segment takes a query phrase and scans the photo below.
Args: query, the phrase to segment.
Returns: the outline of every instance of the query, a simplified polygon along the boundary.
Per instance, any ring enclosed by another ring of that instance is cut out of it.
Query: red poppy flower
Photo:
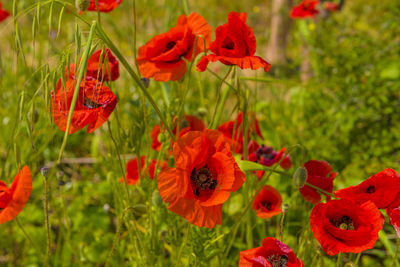
[[[124,0],[97,0],[98,4],[99,12],[109,12],[111,11],[120,5],[123,1]],[[97,11],[96,0],[90,0],[90,4],[88,8],[88,11]]]
[[[318,203],[312,210],[310,218],[310,226],[314,236],[319,242],[325,252],[329,255],[335,255],[340,252],[345,253],[359,253],[373,247],[378,238],[378,233],[384,224],[384,220],[378,209],[373,202],[369,201],[360,205],[348,199],[341,199],[339,200],[331,200],[326,203]]]
[[[316,7],[319,3],[319,1],[317,0],[303,0],[300,4],[292,8],[290,15],[291,18],[296,19],[302,18],[313,17],[320,12],[316,9]]]
[[[228,23],[217,27],[215,33],[217,38],[211,43],[210,48],[213,54],[202,57],[197,65],[197,69],[200,71],[205,71],[210,61],[213,62],[219,61],[226,65],[236,65],[242,69],[246,69],[250,68],[255,70],[261,67],[266,72],[270,69],[271,65],[260,57],[254,55],[256,51],[256,39],[252,29],[246,24],[247,14],[243,13],[230,12],[228,16]]]
[[[176,164],[176,168],[167,168],[159,174],[157,179],[159,192],[162,198],[168,205],[169,210],[183,217],[191,223],[197,226],[212,228],[217,224],[222,224],[222,205],[229,197],[231,192],[235,192],[241,187],[245,180],[245,176],[236,163],[230,151],[230,146],[226,143],[222,134],[215,130],[206,130],[202,132],[198,131],[188,132],[174,143],[173,152]]]
[[[156,81],[173,81],[181,79],[185,74],[187,69],[185,61],[182,58],[192,62],[193,50],[195,47],[195,56],[207,49],[211,38],[211,28],[204,18],[196,13],[191,13],[189,16],[181,15],[178,19],[176,27],[172,28],[167,32],[156,36],[138,50],[137,64],[143,77],[149,78],[153,77]],[[199,37],[195,45],[196,36],[203,36],[206,42],[206,47],[204,47],[204,40]]]
[[[15,218],[22,210],[25,206],[30,196],[32,189],[32,176],[30,171],[28,167],[24,166],[15,177],[10,187],[7,187],[4,182],[0,181],[0,224],[7,222]]]
[[[388,214],[389,216],[389,220],[390,222],[393,226],[396,231],[397,234],[400,239],[400,207],[397,208],[393,209],[392,209],[390,213]]]
[[[262,242],[262,246],[260,247],[254,248],[240,252],[239,267],[272,267],[276,266],[295,267],[304,267],[303,263],[288,246],[279,240],[271,237],[266,237]]]
[[[281,206],[282,204],[282,198],[280,194],[276,189],[271,186],[264,186],[260,191],[254,200],[252,204],[252,208],[255,210],[258,217],[266,219],[276,215],[282,212]]]
[[[183,120],[181,121],[180,126],[179,136],[183,136],[186,133],[190,131],[202,131],[206,129],[206,126],[203,121],[191,115],[185,115]],[[160,134],[160,127],[162,127],[158,124],[159,125],[155,125],[151,132],[152,144],[152,148],[157,151],[159,151],[161,147],[161,144],[158,139],[158,135]],[[176,135],[177,127],[175,127],[172,131],[174,135]]]
[[[6,10],[2,9],[2,4],[0,1],[0,22],[1,22],[7,18],[9,15],[10,17],[10,13]]]
[[[100,57],[102,53],[102,49],[98,50],[91,55],[88,60],[87,65],[86,77],[90,77],[97,80],[111,81],[115,81],[119,76],[119,64],[116,58],[111,52],[111,50],[107,48],[103,53],[100,67],[99,69]],[[71,64],[69,68],[66,72],[66,77],[75,78],[75,64]],[[107,66],[105,66],[105,73],[103,74],[104,62],[107,62]]]
[[[91,133],[103,124],[108,118],[114,109],[117,103],[117,98],[110,89],[99,82],[99,81],[89,78],[88,80],[82,81],[79,89],[79,93],[73,114],[69,132],[71,134],[87,126],[87,132]],[[65,132],[67,127],[68,116],[73,96],[75,86],[75,82],[72,78],[66,81],[66,89],[63,88],[61,78],[57,83],[56,93],[52,92],[52,113],[53,119],[59,129]]]
[[[338,11],[339,7],[339,4],[334,2],[324,2],[324,4],[323,4],[325,9],[330,12],[334,12]]]
[[[265,166],[271,166],[279,162],[280,162],[280,166],[284,169],[288,169],[292,167],[292,163],[289,155],[284,154],[286,148],[281,148],[280,152],[274,151],[272,147],[266,146],[262,144],[261,147],[255,140],[251,140],[248,146],[249,160],[255,162],[259,163]],[[265,171],[256,171],[254,172],[260,180],[264,175]],[[285,158],[282,160],[283,156]]]
[[[243,127],[242,123],[243,119],[243,113],[240,111],[236,119],[236,120],[229,121],[219,126],[218,129],[225,137],[227,142],[231,145],[232,151],[238,153],[243,153]],[[251,134],[257,134],[261,138],[263,138],[261,131],[259,127],[258,121],[254,115],[249,117],[250,122],[249,131],[249,138]]]
[[[392,169],[388,168],[370,177],[358,185],[356,186],[350,186],[350,187],[335,191],[335,196],[339,198],[345,198],[350,199],[360,204],[369,200],[370,200],[379,208],[384,209],[388,207],[395,201],[397,196],[400,192],[400,176]]]
[[[134,158],[127,163],[126,168],[126,176],[127,184],[131,185],[135,185],[139,180],[138,163],[137,158]],[[147,168],[148,172],[149,178],[154,179],[155,169],[157,162],[156,160],[152,159],[148,168],[144,165],[146,165],[146,159],[145,155],[140,157],[140,162],[142,175],[144,175],[144,172]],[[167,167],[167,163],[166,162],[162,162],[159,167],[162,170],[166,168]],[[123,176],[120,180],[120,182],[124,183],[124,179]]]
[[[315,186],[325,191],[332,193],[333,187],[333,181],[337,174],[332,172],[331,173],[331,168],[328,162],[324,161],[310,160],[304,166],[307,170],[307,177],[306,182]],[[321,201],[321,197],[319,192],[317,190],[306,185],[304,185],[299,189],[301,194],[305,200],[313,204],[317,204]],[[330,200],[330,196],[324,194],[327,200]]]

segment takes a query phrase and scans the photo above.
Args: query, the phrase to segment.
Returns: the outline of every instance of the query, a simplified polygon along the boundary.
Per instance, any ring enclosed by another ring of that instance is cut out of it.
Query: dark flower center
[[[355,228],[352,219],[348,216],[344,215],[346,216],[342,216],[342,218],[338,219],[330,219],[330,221],[332,224],[334,226],[343,230],[355,230]]]
[[[180,125],[180,129],[183,129],[189,126],[189,122],[186,120],[182,120]]]
[[[268,159],[271,159],[275,157],[275,153],[272,152],[274,152],[272,147],[266,146],[263,143],[256,151],[256,153],[258,160],[261,157]]]
[[[169,50],[173,48],[176,44],[176,42],[172,41],[171,41],[167,43],[166,48]]]
[[[267,257],[267,261],[270,262],[273,267],[286,267],[288,263],[288,256],[284,255],[280,255],[274,254]]]
[[[196,171],[195,167],[192,171],[190,177],[195,187],[194,192],[193,190],[194,195],[198,197],[200,195],[200,191],[208,189],[213,190],[216,188],[217,184],[217,180],[214,180],[211,171],[207,168],[206,164],[205,167],[197,169]]]
[[[234,43],[230,37],[226,37],[223,42],[221,46],[223,48],[224,48],[228,50],[233,50],[235,46],[235,44]]]
[[[375,187],[372,185],[371,185],[367,188],[366,193],[371,194],[375,192]]]
[[[103,106],[93,101],[87,97],[85,95],[84,99],[84,101],[83,105],[88,108],[91,109],[97,108]]]
[[[261,204],[263,205],[262,206],[268,210],[271,210],[272,206],[271,202],[265,202]]]

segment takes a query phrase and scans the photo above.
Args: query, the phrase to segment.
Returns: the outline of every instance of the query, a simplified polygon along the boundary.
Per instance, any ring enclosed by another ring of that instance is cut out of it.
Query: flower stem
[[[326,191],[322,189],[307,182],[304,184],[326,195],[330,196],[334,198],[335,196],[334,194]]]
[[[43,255],[41,251],[39,250],[37,246],[33,241],[25,230],[23,226],[19,220],[17,216],[15,219],[15,222],[16,220],[18,226],[21,230],[25,236],[28,240],[31,245],[36,251],[38,254],[42,256]]]
[[[48,266],[49,258],[50,258],[51,244],[50,228],[49,219],[48,199],[48,181],[46,177],[44,179],[44,191],[45,189],[44,196],[44,202],[45,222],[46,227],[47,243],[46,255],[45,259],[44,266]]]
[[[339,252],[337,259],[336,267],[341,267],[342,265],[342,254],[343,253]]]

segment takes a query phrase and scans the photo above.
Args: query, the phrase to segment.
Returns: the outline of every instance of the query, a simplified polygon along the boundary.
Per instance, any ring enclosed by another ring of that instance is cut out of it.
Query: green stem
[[[304,184],[324,194],[332,197],[335,198],[335,195],[332,193],[326,191],[322,189],[307,182]]]
[[[356,258],[354,266],[355,265],[357,267],[359,263],[360,259],[362,255],[362,252],[358,253]]]
[[[218,97],[217,98],[217,102],[220,106],[220,108],[218,107],[215,109],[211,123],[211,129],[215,129],[217,126],[218,121],[216,120],[217,116],[219,121],[219,118],[220,120],[221,114],[218,114],[218,112],[222,113],[223,107],[226,100],[227,95],[229,90],[227,90],[225,98],[225,100],[222,99],[220,102],[220,98],[221,94],[220,93],[222,86],[228,77],[231,73],[234,68],[235,67],[230,67],[228,71],[225,75],[221,80],[217,89],[217,93]]]
[[[343,253],[339,252],[337,259],[336,267],[341,267],[342,263],[342,254]]]
[[[180,266],[180,262],[183,250],[186,245],[186,244],[188,240],[191,228],[191,225],[193,224],[187,223],[187,225],[185,237],[182,244],[181,244],[178,254],[176,264],[176,266]]]
[[[51,246],[50,228],[49,219],[48,199],[48,181],[46,176],[44,179],[44,190],[45,188],[44,197],[44,202],[45,222],[46,228],[47,244],[46,255],[45,259],[44,266],[48,266],[49,258],[50,258]]]
[[[17,216],[15,219],[15,222],[16,220],[18,226],[21,230],[25,236],[28,240],[31,245],[36,251],[36,252],[39,253],[37,254],[42,256],[43,254],[38,248],[37,246],[33,241],[25,230],[23,226],[19,220]]]
[[[398,263],[397,258],[400,247],[400,238],[397,238],[396,242],[396,246],[395,251],[393,257],[392,267],[393,266],[398,266]]]

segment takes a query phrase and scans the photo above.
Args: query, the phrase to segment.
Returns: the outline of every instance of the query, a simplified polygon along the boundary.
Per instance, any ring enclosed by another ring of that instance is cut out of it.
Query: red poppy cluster
[[[293,7],[290,14],[290,17],[294,19],[299,19],[311,17],[315,17],[320,12],[317,8],[320,2],[319,0],[304,0],[298,5]],[[326,10],[330,12],[334,12],[338,10],[339,8],[339,4],[335,2],[324,2],[322,7]]]
[[[197,13],[193,13],[187,16],[183,15],[178,18],[177,25],[166,33],[161,34],[154,37],[146,44],[138,49],[137,61],[141,75],[147,78],[153,78],[158,81],[173,81],[180,80],[185,74],[187,70],[185,59],[191,63],[197,55],[210,49],[213,54],[202,57],[197,65],[198,71],[205,71],[209,62],[214,62],[219,61],[226,65],[235,65],[243,69],[250,68],[254,70],[261,67],[267,72],[270,68],[270,64],[261,58],[254,55],[256,50],[256,40],[252,30],[246,23],[247,14],[243,13],[230,12],[228,16],[228,23],[217,27],[216,32],[216,40],[210,44],[211,38],[211,28],[204,18]]]
[[[15,218],[22,210],[25,206],[30,196],[32,189],[32,176],[30,171],[28,167],[24,166],[15,177],[10,187],[8,187],[4,182],[0,181],[0,224],[7,222]]]
[[[2,8],[2,4],[0,1],[0,22],[1,22],[6,19],[6,18],[10,16],[10,13],[6,10]]]
[[[310,226],[315,238],[317,239],[326,253],[330,255],[334,255],[340,252],[347,253],[359,253],[373,247],[378,238],[378,233],[382,229],[384,222],[384,218],[378,209],[385,209],[389,217],[390,221],[399,235],[400,177],[393,169],[385,169],[385,170],[368,178],[357,186],[351,186],[334,192],[334,196],[339,199],[331,200],[327,195],[327,203],[319,203],[320,197],[316,191],[310,194],[312,188],[307,189],[308,195],[302,194],[309,201],[313,203],[318,203],[313,209],[310,218]],[[325,162],[312,161],[311,165],[306,166],[308,173],[308,182],[313,185],[324,190],[326,192],[331,193],[333,187],[332,182],[335,176],[331,171],[330,165]]]
[[[299,260],[291,248],[279,240],[271,237],[266,237],[262,242],[262,246],[260,247],[254,248],[240,252],[239,267],[273,267],[277,266],[294,267],[304,267],[303,261]]]
[[[92,54],[87,63],[87,71],[84,78],[81,82],[77,99],[73,113],[69,133],[69,135],[87,126],[87,132],[90,133],[100,127],[109,118],[117,103],[117,98],[113,92],[103,84],[106,81],[115,81],[119,76],[119,71],[118,62],[112,54],[110,49],[99,50]],[[66,70],[66,81],[64,86],[62,79],[58,79],[56,91],[52,91],[52,116],[55,123],[59,129],[65,132],[67,129],[68,117],[73,98],[76,82],[75,72],[76,66],[72,63]]]

